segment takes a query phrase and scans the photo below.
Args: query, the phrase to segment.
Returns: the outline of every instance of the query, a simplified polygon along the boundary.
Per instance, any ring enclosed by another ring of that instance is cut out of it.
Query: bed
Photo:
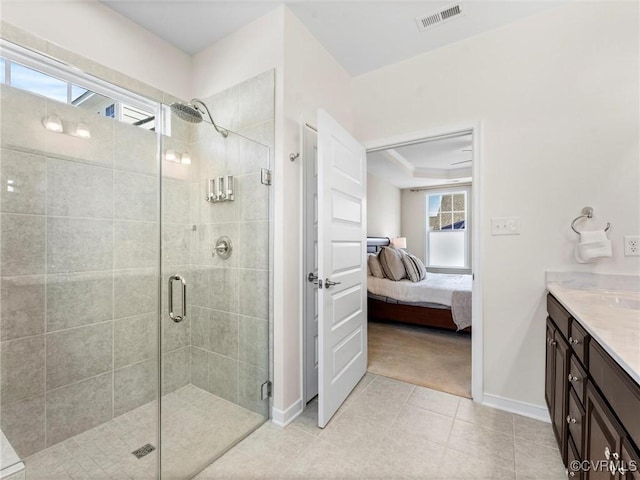
[[[452,275],[427,273],[427,278],[416,283],[406,279],[398,281],[368,276],[368,320],[380,320],[407,323],[459,331],[471,331],[471,275]],[[389,237],[367,237],[367,253],[377,253],[382,247],[390,245]]]

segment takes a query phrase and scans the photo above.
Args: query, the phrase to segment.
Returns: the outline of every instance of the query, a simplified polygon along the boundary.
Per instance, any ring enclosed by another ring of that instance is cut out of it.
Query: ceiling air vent
[[[416,21],[418,25],[419,30],[422,31],[450,20],[462,14],[461,6],[457,4],[445,8],[424,16],[416,17]]]

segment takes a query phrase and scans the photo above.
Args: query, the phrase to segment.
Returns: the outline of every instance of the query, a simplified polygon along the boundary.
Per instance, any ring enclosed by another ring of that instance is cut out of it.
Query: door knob
[[[308,281],[312,283],[317,284],[318,276],[312,272],[308,274],[307,279]]]
[[[328,277],[325,281],[325,285],[327,289],[328,288],[332,286],[341,284],[341,282],[333,282]]]

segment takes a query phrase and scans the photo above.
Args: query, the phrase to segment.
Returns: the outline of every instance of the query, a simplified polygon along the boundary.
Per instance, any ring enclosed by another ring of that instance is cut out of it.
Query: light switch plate
[[[495,217],[491,219],[491,231],[492,235],[520,235],[520,217]]]

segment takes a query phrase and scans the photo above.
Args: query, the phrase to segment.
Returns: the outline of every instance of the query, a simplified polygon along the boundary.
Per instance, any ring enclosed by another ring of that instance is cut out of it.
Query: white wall
[[[283,38],[284,20],[283,13],[284,7],[279,7],[225,37],[193,56],[193,68],[190,84],[192,97],[201,98],[206,97],[224,90],[273,68],[280,70],[283,66]],[[277,79],[282,75],[275,74]]]
[[[401,190],[393,185],[373,175],[367,174],[367,236],[395,237],[405,235],[404,231],[401,228]]]
[[[180,98],[186,98],[189,93],[191,70],[191,57],[123,16],[100,3],[92,0],[67,2],[63,1],[35,2],[3,0],[0,13],[2,20],[44,39],[63,48],[74,52]]]
[[[348,130],[352,130],[352,118],[351,77],[311,34],[304,25],[289,9],[284,8],[284,108],[283,149],[278,179],[282,193],[282,213],[280,228],[276,230],[282,252],[275,251],[275,262],[282,265],[281,289],[277,290],[275,299],[276,319],[281,317],[283,330],[279,332],[282,336],[282,345],[274,342],[274,355],[283,355],[283,382],[282,403],[274,402],[274,407],[282,412],[292,412],[281,417],[285,422],[302,401],[302,286],[302,184],[302,163],[300,159],[294,162],[288,160],[289,153],[301,152],[300,128],[303,121],[315,126],[318,107],[322,107]],[[279,352],[281,346],[284,352]]]
[[[545,270],[585,271],[639,274],[640,258],[622,256],[622,235],[640,233],[639,110],[639,45],[638,4],[619,2],[574,2],[462,42],[378,70],[354,79],[355,125],[360,140],[368,142],[404,133],[482,121],[483,159],[481,185],[481,257],[484,287],[484,391],[488,394],[543,407],[545,290],[544,275]],[[610,221],[615,256],[594,265],[577,265],[571,254],[578,236],[570,230],[570,223],[586,205],[594,207],[595,217],[590,225],[599,227]],[[491,216],[520,216],[522,232],[519,236],[491,236],[489,229]]]

